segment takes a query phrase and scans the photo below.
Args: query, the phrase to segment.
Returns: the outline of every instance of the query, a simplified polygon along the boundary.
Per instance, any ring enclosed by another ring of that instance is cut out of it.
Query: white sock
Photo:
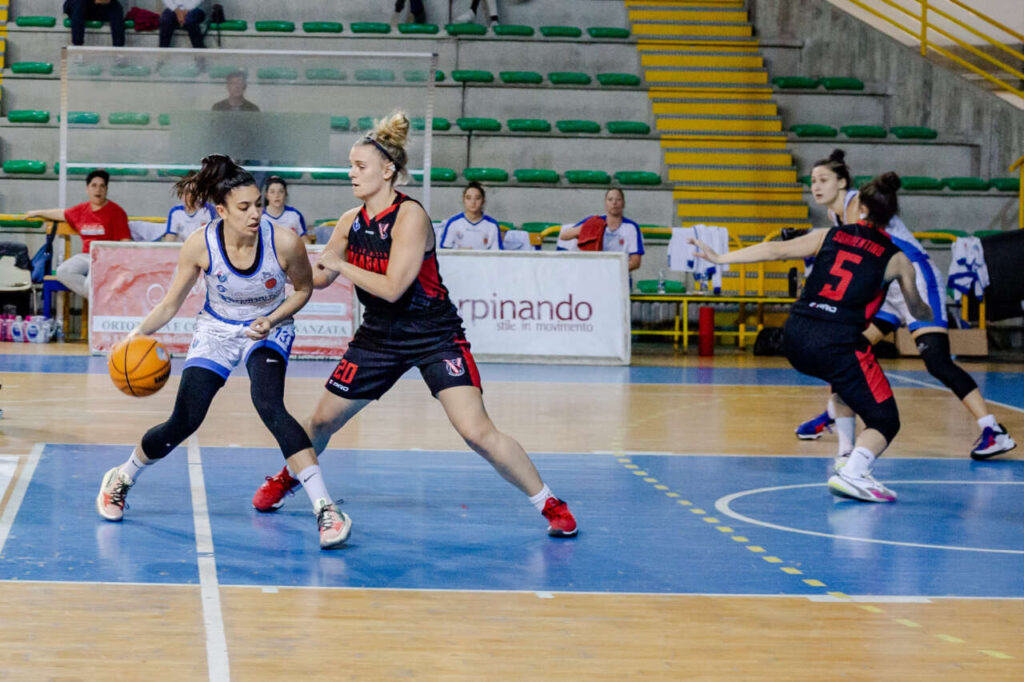
[[[143,470],[152,464],[152,462],[147,464],[142,462],[138,455],[138,448],[136,447],[133,451],[128,461],[120,466],[120,470],[127,475],[133,483]]]
[[[830,419],[836,419],[835,408],[832,397],[830,397],[827,403],[826,411]]]
[[[300,471],[296,477],[301,483],[314,507],[315,511],[317,501],[321,499],[326,499],[329,503],[333,501],[327,490],[326,485],[322,477],[319,465],[312,465]]]
[[[870,473],[872,469],[876,456],[866,448],[862,447],[856,447],[851,454],[848,462],[842,470],[843,474],[853,477],[858,477]]]
[[[989,414],[977,420],[980,429],[984,430],[983,429],[987,427],[991,428],[994,430],[998,430],[998,424],[994,415]]]
[[[837,417],[835,420],[835,429],[838,440],[838,454],[841,455],[848,453],[853,449],[855,437],[856,417]]]
[[[535,495],[530,497],[529,499],[532,505],[539,511],[543,511],[547,499],[554,496],[547,484],[544,484],[540,492]]]

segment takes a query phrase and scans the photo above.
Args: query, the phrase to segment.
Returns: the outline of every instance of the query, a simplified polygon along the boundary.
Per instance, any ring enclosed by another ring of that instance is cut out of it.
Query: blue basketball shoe
[[[806,421],[799,425],[795,432],[798,438],[802,440],[815,440],[821,437],[825,431],[831,432],[831,427],[835,422],[826,411],[810,420]]]

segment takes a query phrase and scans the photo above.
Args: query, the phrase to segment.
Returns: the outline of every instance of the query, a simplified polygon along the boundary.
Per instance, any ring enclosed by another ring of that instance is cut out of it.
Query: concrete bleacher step
[[[790,204],[804,202],[803,187],[793,182],[781,185],[753,187],[730,187],[698,188],[691,187],[686,189],[677,188],[673,190],[673,199],[678,200],[735,201],[744,201],[762,204],[777,203],[781,202]]]
[[[680,66],[679,67],[645,68],[645,79],[649,84],[670,85],[677,83],[689,84],[700,83],[712,83],[718,86],[723,86],[729,84],[754,84],[759,85],[768,83],[767,73],[764,69],[756,68],[741,69],[732,67],[696,67]]]
[[[662,51],[649,50],[642,53],[640,57],[640,64],[644,67],[663,67],[708,68],[713,67],[743,69],[763,69],[765,60],[754,50],[741,52],[725,52],[704,50],[670,51]]]
[[[762,168],[789,167],[793,165],[792,155],[783,151],[733,148],[716,148],[712,149],[700,148],[673,148],[664,152],[665,162],[671,166],[709,165],[714,166],[754,166]]]
[[[668,171],[668,178],[669,182],[687,183],[691,182],[716,183],[796,183],[797,179],[796,167],[780,168],[766,168],[758,166],[713,166],[705,164],[681,165],[671,164]]]
[[[735,133],[742,134],[747,134],[756,132],[775,133],[782,131],[781,119],[777,116],[754,116],[708,115],[674,116],[658,115],[655,128],[662,133],[704,131],[725,134]]]
[[[808,216],[808,205],[802,201],[794,202],[740,202],[742,201],[712,203],[699,199],[694,200],[677,200],[677,214],[681,217],[692,219],[748,218],[756,219],[806,220]]]
[[[652,101],[652,110],[655,115],[688,115],[715,114],[741,116],[763,116],[778,117],[778,108],[774,102],[762,100],[746,100],[722,101],[705,98],[657,98]]]

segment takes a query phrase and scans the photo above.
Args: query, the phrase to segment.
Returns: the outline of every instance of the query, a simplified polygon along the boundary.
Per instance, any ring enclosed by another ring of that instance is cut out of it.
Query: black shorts
[[[355,400],[376,400],[385,394],[404,373],[416,366],[434,397],[442,390],[457,386],[474,386],[482,390],[479,373],[458,318],[449,319],[432,319],[366,320],[359,328],[343,357],[326,383],[326,389],[338,396]]]

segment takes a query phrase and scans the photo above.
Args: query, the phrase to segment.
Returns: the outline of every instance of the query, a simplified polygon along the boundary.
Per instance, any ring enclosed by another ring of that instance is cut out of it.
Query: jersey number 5
[[[836,288],[831,284],[826,284],[820,291],[820,296],[836,301],[841,301],[847,290],[852,280],[853,274],[850,270],[844,269],[844,265],[848,262],[856,265],[862,261],[862,256],[847,251],[839,250],[829,273],[840,280],[839,284]]]

